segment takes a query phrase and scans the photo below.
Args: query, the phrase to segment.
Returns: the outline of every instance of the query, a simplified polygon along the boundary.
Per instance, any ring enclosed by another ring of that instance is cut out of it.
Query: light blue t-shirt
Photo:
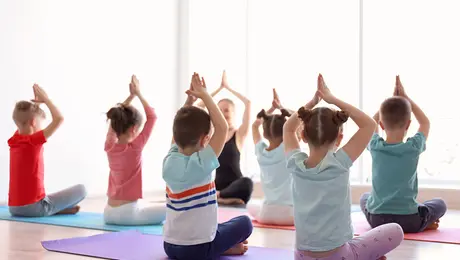
[[[216,154],[210,146],[189,156],[183,154],[179,152],[178,146],[174,144],[169,151],[163,162],[163,178],[167,185],[166,193],[167,205],[166,216],[166,221],[163,229],[164,241],[176,245],[196,245],[210,242],[214,240],[217,230],[218,223],[217,216],[217,206],[216,191],[212,173],[219,165]]]
[[[292,177],[286,166],[286,158],[284,150],[284,144],[282,143],[275,149],[267,151],[267,144],[261,141],[255,145],[255,152],[259,165],[261,173],[261,179],[263,191],[265,196],[264,203],[272,205],[293,205],[292,198]]]
[[[388,214],[403,215],[416,214],[418,211],[418,204],[416,200],[418,192],[417,168],[420,154],[426,149],[426,139],[423,133],[418,133],[404,142],[393,144],[389,144],[377,134],[374,134],[368,147],[372,157],[372,191],[367,203],[367,209],[372,214]]]
[[[296,230],[296,246],[298,250],[319,251],[328,251],[337,248],[341,246],[353,238],[353,229],[351,219],[351,202],[349,178],[352,161],[342,148],[335,153],[331,151],[324,158],[316,167],[307,169],[304,163],[308,157],[306,153],[300,151],[300,149],[296,149],[287,154],[287,168],[292,173],[293,179],[294,218]]]
[[[196,152],[189,156],[180,153],[176,144],[173,144],[163,162],[163,178],[169,187],[174,190],[185,190],[199,184],[212,182],[212,172],[219,167],[218,159],[211,146],[208,146],[203,150]]]

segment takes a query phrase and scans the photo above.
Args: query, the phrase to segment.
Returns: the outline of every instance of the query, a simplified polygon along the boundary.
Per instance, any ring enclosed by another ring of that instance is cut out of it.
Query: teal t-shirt
[[[255,152],[259,165],[261,173],[261,181],[262,187],[265,197],[264,204],[279,205],[286,205],[293,206],[292,195],[292,178],[291,174],[286,167],[286,159],[284,149],[284,143],[282,143],[276,148],[270,151],[267,151],[267,144],[261,141],[255,145]]]
[[[307,168],[304,163],[308,156],[299,149],[295,149],[287,154],[287,167],[293,177],[293,184],[294,219],[296,230],[296,247],[298,250],[315,251],[328,251],[340,247],[353,238],[353,229],[351,219],[351,202],[349,178],[352,161],[343,149],[338,150],[336,153],[332,152],[327,153],[323,160],[314,168]]]
[[[426,150],[426,139],[423,133],[419,132],[405,142],[394,144],[389,144],[377,134],[374,134],[368,147],[372,157],[372,191],[366,205],[368,210],[371,214],[388,214],[403,215],[416,214],[418,211],[418,204],[416,200],[418,192],[417,168],[420,154]]]

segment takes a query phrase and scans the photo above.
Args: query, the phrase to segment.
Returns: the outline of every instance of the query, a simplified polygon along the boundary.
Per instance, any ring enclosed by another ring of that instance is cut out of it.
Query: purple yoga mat
[[[124,260],[168,260],[163,249],[163,241],[162,236],[150,235],[145,235],[136,231],[124,231],[122,232],[105,233],[100,235],[49,241],[43,241],[42,244],[44,248],[50,251],[109,259]],[[219,260],[234,260],[238,259],[245,260],[268,259],[293,259],[293,252],[288,250],[254,247],[250,247],[247,253],[242,256],[223,256]]]

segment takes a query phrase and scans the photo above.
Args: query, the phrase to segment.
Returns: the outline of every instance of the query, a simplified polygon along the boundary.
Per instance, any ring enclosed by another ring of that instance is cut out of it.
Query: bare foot
[[[439,220],[436,220],[435,222],[428,226],[425,230],[437,230],[439,227]]]
[[[240,199],[234,198],[218,198],[217,200],[219,204],[226,205],[243,205],[244,203],[244,201]]]
[[[230,249],[223,253],[225,254],[222,255],[242,255],[246,253],[248,249],[248,245],[247,247],[248,242],[246,239],[245,241],[236,245]]]
[[[71,208],[65,209],[55,214],[58,215],[73,215],[79,212],[80,208],[80,206],[76,205],[78,206],[75,206]]]

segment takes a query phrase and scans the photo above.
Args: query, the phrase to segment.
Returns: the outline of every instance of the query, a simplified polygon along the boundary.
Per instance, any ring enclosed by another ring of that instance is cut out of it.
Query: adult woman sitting
[[[244,103],[245,109],[243,115],[242,124],[237,128],[234,123],[235,113],[235,105],[233,101],[229,99],[222,99],[217,103],[222,112],[229,126],[227,137],[227,141],[219,158],[220,167],[216,171],[215,183],[217,191],[218,203],[227,205],[234,204],[246,204],[250,199],[253,189],[253,181],[249,178],[243,177],[240,166],[240,157],[242,148],[250,129],[251,104],[250,100],[245,97],[241,94],[229,87],[225,70],[223,73],[221,85],[218,89],[211,93],[213,97],[224,89],[226,89]],[[197,106],[204,107],[201,101]]]

